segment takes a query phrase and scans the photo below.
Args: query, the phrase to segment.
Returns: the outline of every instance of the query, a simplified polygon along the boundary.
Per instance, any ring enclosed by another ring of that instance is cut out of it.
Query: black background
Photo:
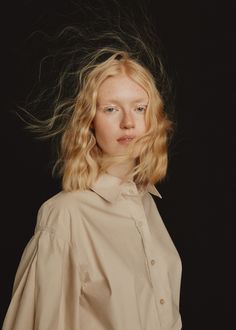
[[[233,230],[234,214],[233,209],[235,186],[235,131],[234,122],[235,100],[233,96],[234,85],[233,48],[234,39],[232,14],[236,11],[233,2],[199,1],[166,1],[149,1],[149,9],[155,20],[158,32],[166,50],[170,67],[176,78],[176,108],[178,127],[172,146],[168,175],[165,181],[157,187],[164,198],[157,201],[163,219],[181,256],[183,264],[183,271],[181,297],[181,311],[184,330],[218,330],[233,329],[233,298],[235,301],[233,270],[235,259],[233,255]],[[15,0],[1,6],[1,56],[1,79],[2,83],[1,112],[1,250],[0,300],[2,320],[9,303],[14,277],[23,249],[33,233],[38,207],[48,198],[60,190],[59,182],[51,178],[50,145],[33,139],[31,135],[24,131],[22,122],[12,112],[27,96],[38,75],[38,67],[45,50],[36,49],[26,40],[31,33],[40,28],[48,32],[52,31],[69,17],[71,10],[69,1],[51,1]],[[130,1],[130,8],[135,12],[135,1]]]

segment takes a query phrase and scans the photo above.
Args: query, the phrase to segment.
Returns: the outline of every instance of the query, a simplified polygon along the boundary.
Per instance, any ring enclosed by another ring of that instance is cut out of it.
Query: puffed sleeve
[[[79,271],[77,246],[72,244],[63,233],[67,231],[60,232],[57,228],[61,222],[65,227],[69,220],[69,214],[67,210],[50,209],[46,207],[40,208],[35,234],[29,242],[24,251],[15,278],[13,289],[12,299],[3,326],[3,330],[79,330],[79,301],[81,288]]]

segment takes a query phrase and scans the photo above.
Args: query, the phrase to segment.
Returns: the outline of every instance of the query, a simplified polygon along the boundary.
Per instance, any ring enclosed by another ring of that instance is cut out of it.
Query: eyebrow
[[[113,99],[109,99],[105,102],[103,102],[100,104],[98,101],[97,104],[98,105],[100,106],[101,105],[120,104],[121,103],[117,100]],[[147,100],[142,99],[138,99],[133,101],[132,100],[131,104],[137,104],[148,105],[149,100],[145,101]]]

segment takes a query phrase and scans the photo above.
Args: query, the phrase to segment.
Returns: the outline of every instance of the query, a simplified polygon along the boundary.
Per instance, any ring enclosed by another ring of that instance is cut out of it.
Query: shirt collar
[[[137,188],[135,183],[132,181],[123,182],[120,178],[114,176],[106,173],[105,173],[101,175],[100,175],[98,179],[95,183],[91,188],[92,192],[93,191],[109,202],[115,202],[122,192],[128,191],[127,192],[133,191],[133,194],[138,194]],[[143,194],[148,192],[162,199],[161,195],[153,184],[149,183],[144,191],[142,191]],[[132,192],[130,193],[132,196]]]

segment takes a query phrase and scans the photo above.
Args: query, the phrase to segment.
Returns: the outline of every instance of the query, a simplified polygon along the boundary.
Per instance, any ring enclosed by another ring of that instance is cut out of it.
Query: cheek
[[[114,128],[111,122],[100,117],[95,118],[95,119],[93,124],[95,132],[95,137],[99,146],[102,148],[107,146],[111,140],[112,136],[113,131],[114,133]]]
[[[108,131],[109,132],[111,133],[114,132],[116,130],[116,126],[117,118],[114,117],[116,116],[111,116],[109,117],[105,115],[98,113],[95,117],[93,123],[94,128],[97,135],[106,135]]]
[[[99,145],[102,144],[106,143],[106,141],[109,141],[109,135],[107,131],[108,130],[102,129],[96,129],[95,132],[95,136],[97,141]]]
[[[101,150],[105,153],[111,154],[114,148],[114,142],[111,135],[112,135],[110,131],[107,129],[101,129],[101,126],[100,129],[95,130],[95,136],[97,145],[99,146]]]
[[[137,122],[137,127],[136,125],[139,134],[143,134],[147,131],[147,127],[146,123],[145,118],[143,118]]]

